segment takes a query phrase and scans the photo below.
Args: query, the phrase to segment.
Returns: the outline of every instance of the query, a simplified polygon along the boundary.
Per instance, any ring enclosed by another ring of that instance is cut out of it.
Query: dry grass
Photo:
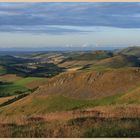
[[[13,82],[19,80],[23,78],[21,77],[20,77],[15,74],[7,74],[5,75],[1,75],[0,78],[1,81]]]
[[[107,118],[114,119],[131,118],[139,118],[140,116],[140,105],[117,105],[115,106],[100,106],[92,108],[83,109],[79,109],[70,111],[61,111],[44,113],[38,112],[34,113],[34,108],[32,112],[29,113],[33,113],[29,115],[27,114],[30,112],[26,112],[27,110],[23,113],[24,112],[16,112],[13,110],[12,109],[13,114],[8,113],[8,111],[4,116],[4,113],[0,115],[0,124],[12,123],[21,124],[27,123],[28,119],[31,118],[36,121],[37,120],[49,121],[67,121],[71,119],[80,118],[91,117],[100,118],[104,118],[109,119]],[[29,109],[28,111],[30,111]]]
[[[46,78],[39,80],[35,80],[24,85],[26,88],[33,89],[46,84],[48,79],[44,79]]]
[[[84,61],[77,60],[73,60],[71,61],[67,61],[58,65],[59,67],[63,67],[68,68],[78,66],[82,66],[90,64],[94,64],[96,62],[94,61],[88,61],[82,60]]]
[[[130,90],[137,87],[140,83],[140,71],[137,71],[137,68],[131,68],[129,69],[122,69],[112,70],[104,72],[98,72],[94,71],[90,72],[69,72],[61,74],[49,80],[48,81],[46,85],[40,87],[35,93],[39,95],[45,95],[43,96],[52,95],[60,94],[65,96],[83,99],[95,99],[108,96],[115,95],[115,94],[128,92]]]
[[[108,58],[101,60],[98,61],[94,64],[96,64],[100,65],[98,64],[103,65],[109,63],[116,62],[120,63],[121,65],[121,63],[124,64],[126,63],[127,59],[124,57],[120,55],[115,56],[110,58]]]
[[[118,103],[123,103],[134,104],[132,103],[139,104],[140,102],[140,87],[137,88],[127,93],[121,97],[120,98],[118,101]]]
[[[9,100],[15,98],[13,97],[17,97],[15,95],[13,96],[5,97],[1,97],[0,100],[0,104],[1,104]]]
[[[63,114],[65,118],[71,114],[73,112],[64,112],[59,114],[59,112],[50,114],[50,118],[52,115],[52,119],[49,120],[47,117],[49,115],[43,116],[36,116],[28,117],[24,118],[24,117],[20,118],[18,117],[16,121],[11,120],[11,122],[9,122],[9,118],[2,119],[1,117],[0,121],[0,133],[0,137],[31,137],[37,138],[38,137],[55,137],[62,138],[66,137],[71,138],[71,137],[75,138],[84,137],[139,137],[140,135],[140,126],[139,128],[140,119],[136,117],[129,113],[127,113],[127,109],[132,111],[135,107],[129,106],[126,110],[126,106],[123,106],[123,109],[125,109],[125,117],[124,115],[122,119],[119,115],[119,117],[113,117],[111,114],[110,118],[106,113],[105,115],[101,117],[102,116],[89,115],[89,112],[91,112],[99,110],[103,112],[112,113],[116,114],[116,111],[120,110],[120,106],[118,107],[114,107],[108,108],[110,107],[101,108],[101,107],[84,110],[84,111],[87,111],[88,115],[83,114],[81,116],[78,112],[81,111],[80,113],[83,113],[83,110],[78,110],[77,112],[79,116],[66,119],[62,119]],[[131,114],[135,112],[131,111]]]

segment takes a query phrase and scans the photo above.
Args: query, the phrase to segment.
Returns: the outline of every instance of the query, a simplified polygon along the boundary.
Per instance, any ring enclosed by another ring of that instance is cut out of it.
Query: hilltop
[[[129,47],[122,49],[118,50],[118,53],[126,55],[133,56],[140,57],[140,47],[138,46],[132,46],[134,47]]]

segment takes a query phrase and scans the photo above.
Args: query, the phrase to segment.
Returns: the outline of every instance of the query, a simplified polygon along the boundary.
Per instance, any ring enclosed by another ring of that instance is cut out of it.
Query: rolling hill
[[[140,47],[138,46],[132,46],[134,47],[129,47],[122,49],[118,50],[117,53],[126,55],[131,56],[133,56],[140,57]]]
[[[23,63],[19,64],[18,62],[9,61],[9,55],[7,59],[10,63],[10,68],[6,65],[1,64],[0,70],[7,72],[0,75],[0,95],[5,95],[9,97],[0,97],[0,130],[6,133],[0,133],[0,136],[13,136],[15,137],[19,136],[31,137],[35,136],[40,137],[66,136],[79,137],[118,136],[132,136],[134,137],[139,136],[140,94],[140,63],[138,55],[129,55],[125,53],[119,53],[107,51],[96,51],[94,52],[63,52],[32,54],[24,55],[24,59],[30,59],[30,62]],[[131,48],[130,52],[134,51],[136,48]],[[51,74],[47,79],[45,74]],[[105,135],[101,136],[100,130]],[[133,129],[138,130],[135,134]],[[36,59],[37,63],[34,63],[34,59]],[[23,73],[25,71],[26,77]],[[20,75],[19,72],[23,74]]]
[[[116,68],[131,67],[138,67],[140,66],[140,62],[137,57],[133,56],[120,55],[116,55],[110,58],[108,58],[95,62],[93,66],[96,67],[96,66],[100,66],[108,68]]]
[[[98,106],[114,105],[129,104],[139,104],[139,92],[137,91],[137,87],[139,90],[140,82],[140,68],[127,68],[125,69],[121,69],[106,71],[102,73],[96,72],[89,72],[65,73],[50,79],[47,83],[41,86],[33,93],[9,105],[5,106],[0,109],[0,115],[6,115],[13,116],[20,115],[18,116],[25,115],[30,116],[40,114],[45,114],[51,112],[60,111],[66,111],[81,108],[93,107]]]
[[[57,76],[47,81],[49,82],[45,85],[40,87],[36,92],[36,94],[41,95],[49,95],[58,94],[62,95],[76,98],[93,99],[100,97],[103,97],[125,92],[130,89],[137,85],[139,82],[140,71],[139,68],[126,68],[122,69],[117,69],[100,72],[96,71],[86,72],[77,72],[65,73]]]

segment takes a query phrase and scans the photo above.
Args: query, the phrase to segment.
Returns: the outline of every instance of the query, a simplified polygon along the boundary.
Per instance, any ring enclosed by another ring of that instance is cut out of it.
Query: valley
[[[4,53],[0,55],[0,137],[140,137],[140,47],[127,47],[129,48],[114,50],[105,50],[83,51],[54,51],[22,53],[16,53],[10,54]]]

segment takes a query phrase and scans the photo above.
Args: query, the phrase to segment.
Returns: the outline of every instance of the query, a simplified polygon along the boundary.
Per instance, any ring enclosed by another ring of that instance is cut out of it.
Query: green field
[[[35,81],[41,81],[46,80],[46,78],[30,77],[26,77],[28,78],[24,78],[16,80],[12,82],[5,82],[6,80],[5,78],[4,83],[0,83],[0,97],[10,96],[20,94],[27,92],[30,92],[30,88],[29,90],[26,86],[27,84],[32,82]]]
[[[10,83],[6,83],[2,85],[0,85],[0,97],[10,96],[20,94],[27,92],[28,92],[30,91],[26,88],[25,87],[16,85],[12,83],[8,84]]]
[[[0,66],[0,75],[7,73],[6,72],[6,70],[4,68]]]
[[[34,81],[41,81],[46,79],[46,78],[32,77],[26,77],[28,78],[24,78],[16,81],[15,84],[18,85],[23,86]]]

